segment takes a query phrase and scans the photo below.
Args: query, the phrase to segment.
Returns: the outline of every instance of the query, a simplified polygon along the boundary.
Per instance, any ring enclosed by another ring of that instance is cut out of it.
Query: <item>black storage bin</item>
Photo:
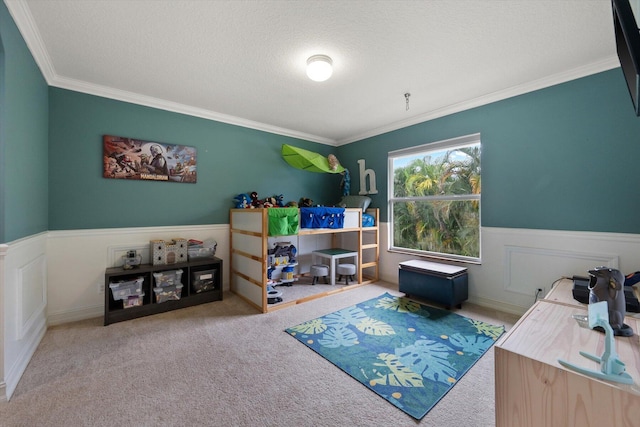
[[[217,270],[202,270],[193,272],[192,281],[192,289],[194,293],[198,293],[202,292],[211,291],[217,288],[217,284],[218,280],[217,275]]]
[[[468,276],[466,268],[451,265],[419,260],[411,260],[399,263],[399,290],[408,295],[418,296],[437,303],[442,304],[448,308],[454,306],[461,307],[462,302],[468,299]]]

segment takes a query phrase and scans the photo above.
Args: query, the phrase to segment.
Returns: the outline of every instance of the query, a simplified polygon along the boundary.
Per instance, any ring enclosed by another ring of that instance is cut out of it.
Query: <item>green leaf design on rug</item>
[[[374,365],[387,367],[390,372],[387,374],[376,373],[379,377],[371,380],[369,385],[388,385],[406,387],[423,387],[422,377],[402,364],[396,355],[387,353],[381,353],[377,357],[385,363],[382,364],[378,363],[374,363]]]
[[[448,384],[452,383],[451,378],[455,379],[457,375],[457,371],[449,362],[448,358],[455,350],[442,343],[427,339],[418,340],[412,345],[396,349],[395,353],[403,365],[408,367],[413,371],[428,379]]]
[[[286,329],[291,336],[326,359],[387,401],[418,420],[422,418],[461,378],[495,342],[498,337],[504,332],[504,328],[469,319],[454,313],[414,302],[408,299],[385,293],[377,297]]]
[[[483,354],[487,347],[488,346],[492,345],[493,338],[488,337],[484,335],[464,335],[457,333],[449,337],[450,342],[455,346],[461,348],[461,351],[471,354],[479,355]]]
[[[328,326],[337,328],[344,327],[350,324],[352,325],[356,325],[360,323],[369,317],[361,308],[354,306],[347,308],[328,315],[324,317],[324,321],[326,324]]]
[[[390,335],[395,333],[392,327],[386,323],[369,317],[363,309],[353,306],[325,316],[324,323],[330,328],[344,328],[349,325],[353,325],[359,330],[366,334],[373,335]]]
[[[323,322],[321,318],[317,318],[319,319],[314,319],[303,323],[294,327],[290,328],[293,331],[304,334],[312,334],[310,335],[322,333],[327,329],[327,325]]]
[[[324,347],[331,348],[345,347],[349,347],[358,344],[358,337],[354,332],[347,328],[329,328],[326,332],[322,337],[323,338],[318,339],[318,343]]]
[[[388,324],[378,320],[368,317],[364,319],[359,323],[355,325],[357,329],[368,335],[376,335],[378,336],[391,335],[395,334],[393,327]]]
[[[400,313],[407,313],[416,312],[420,310],[422,306],[420,304],[405,298],[389,297],[385,298],[382,298],[376,302],[376,308],[381,308],[390,310],[394,310]]]
[[[490,337],[494,340],[496,340],[503,334],[505,330],[504,326],[497,326],[488,324],[484,322],[471,319],[467,319],[477,330],[479,334],[483,334]]]

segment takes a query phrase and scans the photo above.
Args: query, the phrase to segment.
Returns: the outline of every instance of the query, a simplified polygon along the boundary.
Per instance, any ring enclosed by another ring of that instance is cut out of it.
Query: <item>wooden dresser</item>
[[[544,299],[535,303],[510,331],[501,337],[495,346],[496,427],[580,426],[640,426],[640,319],[628,316],[624,322],[631,326],[636,334],[630,338],[615,337],[616,350],[620,359],[625,363],[627,371],[635,381],[634,386],[596,379],[573,371],[561,366],[558,362],[560,358],[582,367],[600,371],[600,365],[579,354],[581,350],[601,357],[604,351],[604,334],[587,328],[580,327],[572,315],[577,314],[587,315],[587,306],[572,299],[570,280],[564,280],[556,285]]]

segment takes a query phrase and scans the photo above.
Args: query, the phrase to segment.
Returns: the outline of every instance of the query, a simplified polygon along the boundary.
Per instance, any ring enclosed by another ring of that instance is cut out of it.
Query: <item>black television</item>
[[[621,66],[633,103],[636,116],[640,116],[640,33],[633,7],[631,5],[630,0],[612,0],[612,5],[615,35],[617,54],[619,58]],[[640,0],[631,0],[636,2],[636,8],[635,12],[640,14]]]

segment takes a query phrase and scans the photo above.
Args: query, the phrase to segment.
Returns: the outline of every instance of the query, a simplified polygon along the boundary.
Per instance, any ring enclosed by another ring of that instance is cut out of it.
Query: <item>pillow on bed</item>
[[[338,204],[339,207],[350,208],[360,208],[364,213],[369,206],[372,200],[370,197],[365,196],[351,195],[343,196],[341,200]]]

